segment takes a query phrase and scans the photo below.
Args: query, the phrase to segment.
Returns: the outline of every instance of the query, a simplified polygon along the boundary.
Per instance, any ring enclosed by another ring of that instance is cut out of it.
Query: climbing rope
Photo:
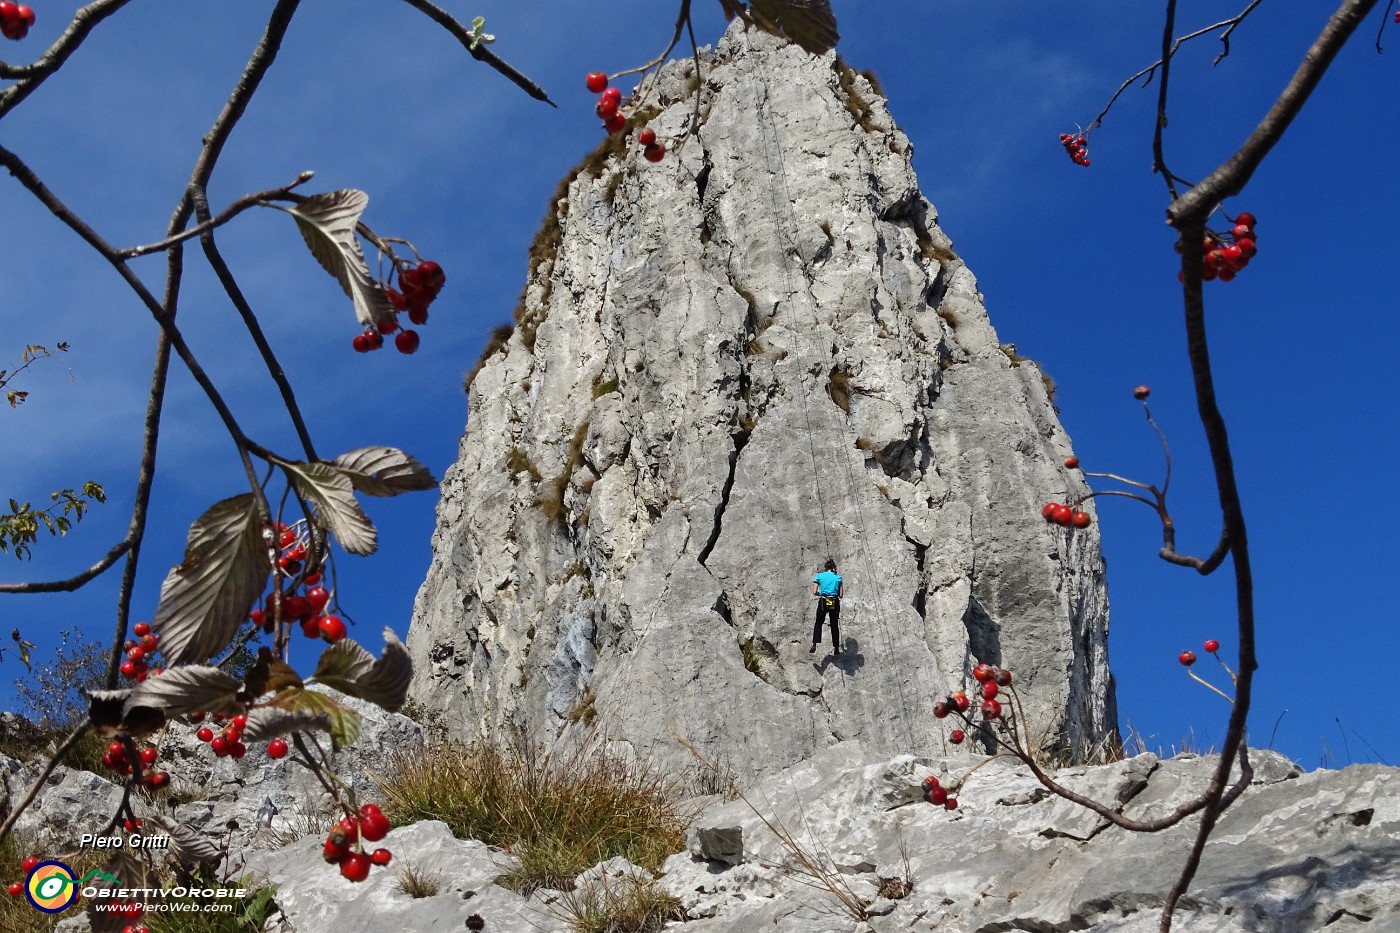
[[[821,474],[809,409],[804,348],[807,342],[800,314],[802,303],[794,286],[789,255],[797,252],[795,232],[789,237],[783,227],[783,218],[790,215],[795,229],[796,218],[787,184],[787,170],[776,126],[766,105],[772,84],[769,77],[766,56],[759,56],[759,68],[764,87],[762,99],[756,101],[756,109],[763,132],[764,158],[769,174],[777,176],[777,185],[772,188],[774,196],[773,215],[778,228],[778,239],[782,257],[785,292],[791,304],[799,372],[798,385],[812,466],[812,481],[818,503],[827,555],[831,554],[830,537],[821,480]],[[847,500],[854,505],[860,530],[857,542],[872,595],[872,605],[888,656],[894,656],[894,645],[884,613],[880,588],[874,585],[876,574],[867,544],[868,532],[855,479],[848,458],[837,456],[844,466]],[[896,677],[894,684],[899,697],[900,718],[909,750],[914,751],[916,741],[902,684]],[[808,292],[813,327],[820,323],[815,305]],[[752,53],[747,34],[744,35],[746,51]],[[780,208],[778,195],[786,208]]]

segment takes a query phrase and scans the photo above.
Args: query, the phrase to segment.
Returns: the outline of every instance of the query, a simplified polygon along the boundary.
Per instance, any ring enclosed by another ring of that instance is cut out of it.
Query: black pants
[[[839,619],[841,602],[839,597],[830,597],[818,596],[817,601],[816,617],[812,639],[813,644],[819,644],[821,640],[823,622],[829,615],[832,643],[833,648],[840,650],[839,627]]]

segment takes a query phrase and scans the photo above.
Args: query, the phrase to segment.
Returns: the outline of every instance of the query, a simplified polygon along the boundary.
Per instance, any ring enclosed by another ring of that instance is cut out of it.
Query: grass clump
[[[658,933],[670,920],[684,920],[684,909],[679,899],[658,887],[653,880],[629,876],[583,895],[576,893],[567,896],[561,904],[566,921],[572,933]]]
[[[464,376],[463,391],[469,394],[472,383],[491,357],[508,345],[510,338],[514,332],[514,326],[509,324],[499,326],[492,331],[478,360],[471,370]]]
[[[441,874],[425,869],[417,867],[406,861],[401,861],[396,872],[395,888],[401,893],[413,899],[418,899],[436,896],[441,891],[444,879]]]
[[[836,405],[846,414],[850,414],[851,377],[849,372],[838,367],[831,370],[827,388],[828,394]]]
[[[680,790],[677,783],[651,770],[596,749],[562,755],[512,750],[488,743],[471,748],[453,744],[394,754],[379,782],[386,799],[385,809],[395,826],[431,818],[446,822],[456,836],[510,848],[521,863],[500,882],[524,894],[541,887],[567,888],[581,871],[619,855],[635,864],[654,869],[668,856],[684,849],[685,819],[679,808]]]

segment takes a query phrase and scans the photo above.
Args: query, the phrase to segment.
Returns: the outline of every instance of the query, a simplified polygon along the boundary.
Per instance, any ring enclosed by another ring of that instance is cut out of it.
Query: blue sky
[[[466,416],[461,384],[491,328],[508,320],[524,277],[525,251],[558,178],[600,138],[582,74],[639,65],[665,46],[676,9],[654,0],[617,0],[609,5],[482,0],[448,7],[464,20],[484,14],[497,52],[545,86],[559,110],[528,99],[407,6],[383,0],[306,0],[270,76],[228,148],[210,188],[213,206],[316,169],[309,191],[360,186],[372,196],[366,219],[378,232],[409,237],[449,275],[416,356],[353,354],[350,306],[277,211],[253,211],[220,232],[220,241],[284,361],[323,454],[379,442],[410,450],[441,476],[454,457]],[[1341,56],[1304,113],[1231,209],[1259,216],[1259,256],[1233,283],[1207,285],[1218,390],[1235,447],[1256,569],[1260,663],[1250,738],[1310,766],[1400,760],[1395,704],[1371,687],[1400,656],[1394,595],[1399,514],[1385,471],[1396,463],[1394,263],[1400,243],[1395,53],[1375,54],[1376,17]],[[1047,12],[1025,4],[835,0],[848,62],[879,72],[896,119],[912,139],[922,187],[979,282],[998,333],[1056,378],[1061,416],[1085,467],[1158,480],[1161,451],[1130,391],[1144,382],[1176,455],[1172,506],[1182,550],[1204,554],[1218,537],[1218,512],[1189,381],[1164,186],[1150,171],[1155,90],[1129,90],[1091,141],[1091,169],[1071,165],[1056,137],[1092,119],[1122,80],[1158,57],[1159,5],[1089,0]],[[40,540],[31,562],[0,558],[0,580],[62,577],[88,565],[124,532],[156,328],[113,273],[6,177],[0,179],[0,303],[12,361],[25,343],[71,343],[66,360],[39,365],[22,379],[31,401],[3,419],[0,495],[39,501],[50,490],[97,479],[111,495],[66,541]],[[206,131],[257,39],[270,3],[208,4],[139,0],[100,28],[64,70],[0,124],[0,139],[114,243],[159,240]],[[1233,590],[1228,568],[1207,579],[1156,559],[1161,534],[1150,511],[1120,499],[1100,504],[1112,607],[1111,654],[1124,724],[1154,748],[1218,743],[1227,705],[1187,679],[1174,657],[1212,636],[1234,651]],[[1199,178],[1235,150],[1297,65],[1327,14],[1265,5],[1235,34],[1231,56],[1212,69],[1216,40],[1198,39],[1177,58],[1166,155],[1177,175]],[[177,367],[167,405],[158,481],[133,612],[149,618],[165,571],[180,558],[187,526],[209,503],[241,491],[241,469],[205,398]],[[373,558],[340,558],[341,598],[374,651],[384,624],[405,635],[414,596],[427,568],[435,495],[368,502],[382,545]],[[256,440],[291,455],[297,444],[252,347],[205,267],[193,260],[180,319],[192,345]],[[64,626],[107,638],[120,571],[115,569],[76,595],[5,597],[0,628],[18,627],[46,653]],[[46,47],[78,4],[44,3],[29,39],[0,51],[11,62]],[[1230,16],[1239,4],[1183,0],[1183,30]],[[698,0],[696,25],[703,44],[722,32],[718,3]],[[3,696],[20,668],[8,654],[0,665]],[[164,262],[151,256],[136,267],[155,284]]]

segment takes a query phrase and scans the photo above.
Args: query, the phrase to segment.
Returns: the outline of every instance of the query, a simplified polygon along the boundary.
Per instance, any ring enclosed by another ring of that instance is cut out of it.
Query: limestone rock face
[[[675,152],[649,165],[629,139],[606,142],[568,183],[536,245],[515,332],[474,377],[459,459],[445,478],[431,571],[418,596],[408,644],[417,668],[412,697],[463,738],[502,732],[545,744],[593,730],[665,765],[692,762],[685,743],[741,779],[773,771],[847,738],[890,752],[928,753],[941,742],[927,711],[933,698],[969,683],[968,670],[981,660],[1014,670],[1030,732],[1076,750],[1094,745],[1118,724],[1107,660],[1107,601],[1096,529],[1069,531],[1042,522],[1040,505],[1087,493],[1078,475],[1060,465],[1071,450],[1037,366],[997,340],[972,274],[956,255],[911,172],[911,148],[869,81],[837,62],[737,28],[701,64],[671,64],[638,108]],[[814,609],[809,583],[829,555],[845,577],[841,654],[809,653]],[[676,142],[697,108],[702,122],[683,144]]]

